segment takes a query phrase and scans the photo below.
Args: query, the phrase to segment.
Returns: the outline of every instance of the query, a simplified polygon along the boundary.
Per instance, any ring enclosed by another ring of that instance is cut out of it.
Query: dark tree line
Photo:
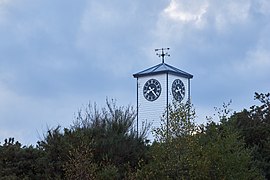
[[[102,109],[97,109],[96,105],[90,105],[79,111],[75,120],[71,126],[63,129],[59,127],[51,128],[44,134],[44,138],[34,146],[23,146],[12,138],[5,139],[0,145],[0,179],[270,179],[270,94],[261,94],[255,93],[255,99],[259,101],[261,105],[253,106],[248,110],[245,109],[228,116],[228,108],[225,104],[223,108],[218,110],[220,122],[209,121],[203,125],[195,124],[195,110],[188,104],[172,104],[169,108],[169,124],[164,120],[160,127],[154,130],[157,139],[150,145],[145,137],[147,126],[138,137],[137,132],[133,129],[136,114],[132,107],[116,106],[115,101],[107,101],[107,106]]]
[[[236,113],[232,116],[231,120],[230,120],[233,125],[238,131],[243,138],[245,143],[246,148],[248,148],[252,150],[253,163],[262,171],[263,175],[266,179],[270,179],[270,93],[264,94],[255,93],[255,99],[259,100],[261,105],[253,106],[248,110],[244,109],[242,112]]]

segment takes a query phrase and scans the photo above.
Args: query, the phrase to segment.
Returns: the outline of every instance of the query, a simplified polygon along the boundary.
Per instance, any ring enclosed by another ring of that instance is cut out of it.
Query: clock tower
[[[157,53],[158,56],[162,58],[162,63],[139,72],[132,76],[137,79],[137,133],[144,123],[150,123],[150,133],[148,137],[152,142],[154,138],[152,133],[152,129],[160,127],[162,115],[165,113],[165,118],[168,118],[167,111],[168,105],[174,101],[172,100],[183,103],[190,102],[190,80],[194,76],[177,68],[167,64],[164,61],[164,57],[170,54],[163,52],[170,49],[168,48],[163,48],[154,50],[162,53]]]

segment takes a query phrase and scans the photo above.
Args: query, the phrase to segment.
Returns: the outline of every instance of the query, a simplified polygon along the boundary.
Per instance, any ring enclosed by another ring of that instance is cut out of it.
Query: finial
[[[164,63],[164,57],[167,56],[169,57],[171,55],[167,53],[169,52],[165,52],[164,54],[164,50],[168,50],[171,48],[161,48],[159,49],[155,49],[156,53],[157,52],[156,55],[160,57],[162,57],[162,63]],[[156,51],[161,51],[161,53],[159,53]]]

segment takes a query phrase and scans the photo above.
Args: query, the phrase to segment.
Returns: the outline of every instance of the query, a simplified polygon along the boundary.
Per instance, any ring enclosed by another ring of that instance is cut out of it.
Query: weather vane
[[[156,53],[157,51],[156,55],[160,57],[162,57],[162,63],[164,63],[164,57],[167,56],[169,57],[171,55],[167,53],[169,52],[163,52],[170,49],[171,48],[161,48],[159,49],[155,49]],[[161,52],[161,53],[158,52],[162,51]]]

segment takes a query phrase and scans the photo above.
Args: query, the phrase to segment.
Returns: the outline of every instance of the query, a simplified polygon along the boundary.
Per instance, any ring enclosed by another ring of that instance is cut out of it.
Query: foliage
[[[68,160],[68,154],[70,146],[69,142],[67,140],[65,135],[61,131],[60,126],[57,127],[52,129],[48,130],[46,135],[44,136],[44,140],[38,142],[38,148],[41,150],[45,152],[45,157],[47,166],[44,173],[48,174],[50,179],[63,179],[64,177],[64,173],[63,166]],[[65,128],[65,132],[67,131]]]
[[[260,101],[261,105],[252,106],[249,111],[245,109],[241,112],[235,114],[231,120],[231,124],[239,131],[245,142],[247,147],[253,149],[253,154],[254,165],[258,167],[262,170],[264,175],[266,179],[270,179],[270,93],[264,94],[260,93],[255,93],[255,99]]]
[[[250,110],[245,110],[231,115],[230,104],[223,104],[223,108],[215,108],[220,122],[214,122],[210,117],[206,125],[199,125],[195,123],[196,116],[193,106],[189,104],[174,103],[168,107],[168,120],[165,112],[160,127],[154,130],[155,134],[155,141],[149,145],[145,136],[146,129],[142,130],[140,135],[133,128],[136,114],[132,107],[116,106],[115,101],[107,101],[107,106],[99,110],[96,105],[89,105],[84,109],[79,111],[73,124],[68,128],[61,129],[60,126],[48,130],[43,139],[37,143],[37,147],[29,146],[23,146],[12,138],[6,139],[3,145],[0,144],[0,179],[127,179],[131,180],[140,179],[264,179],[270,179],[270,99],[270,94],[260,94],[256,93],[254,98],[260,101],[261,105],[252,106]]]
[[[32,146],[27,147],[25,146],[21,147],[23,146],[17,141],[15,142],[14,138],[8,138],[10,139],[5,139],[5,143],[1,146],[0,147],[0,175],[1,179],[46,179],[47,177],[44,171],[44,152]]]
[[[262,179],[261,175],[256,167],[252,165],[253,161],[252,162],[251,150],[245,147],[245,143],[244,142],[237,131],[226,124],[226,122],[219,124],[212,122],[206,126],[205,131],[201,139],[203,143],[203,150],[204,154],[208,159],[209,163],[209,167],[208,171],[209,173],[209,177],[216,179]]]
[[[260,179],[261,177],[256,168],[251,167],[251,159],[250,150],[245,148],[244,142],[240,139],[237,132],[222,123],[218,124],[214,122],[209,122],[206,126],[200,125],[196,125],[193,121],[195,117],[195,112],[189,104],[175,104],[169,108],[169,122],[163,120],[163,125],[155,131],[157,136],[157,142],[153,143],[151,150],[151,159],[149,163],[144,165],[140,171],[139,169],[136,175],[138,179]],[[225,122],[224,117],[222,122]]]
[[[58,126],[56,129],[49,130],[43,141],[39,142],[39,148],[43,149],[46,153],[47,160],[50,165],[49,174],[51,174],[51,178],[62,178],[66,177],[78,179],[83,176],[96,177],[100,179],[107,179],[107,177],[124,177],[127,165],[130,168],[134,170],[140,159],[145,159],[145,153],[147,150],[144,134],[137,136],[137,132],[133,131],[133,125],[136,115],[134,111],[131,107],[117,107],[114,101],[107,101],[107,107],[99,111],[94,104],[94,107],[89,104],[84,111],[80,110],[77,115],[76,120],[70,129],[65,128],[63,134]]]
[[[197,128],[194,121],[195,121],[195,111],[192,105],[188,103],[184,104],[175,102],[172,103],[174,104],[169,104],[168,109],[168,121],[167,118],[167,112],[163,114],[163,116],[161,120],[161,126],[155,129],[154,131],[156,139],[154,139],[158,142],[163,142],[170,141],[175,138],[180,137],[186,136],[187,135],[191,135],[197,132]]]
[[[64,165],[65,177],[68,179],[96,179],[97,177],[96,173],[97,175],[98,165],[94,162],[93,158],[93,154],[89,146],[82,144],[81,146],[73,148],[69,151],[69,159]]]
[[[72,128],[72,131],[77,132],[84,132],[87,134],[85,136],[91,137],[91,140],[94,142],[92,147],[93,151],[93,157],[98,164],[105,164],[109,162],[112,166],[117,168],[119,173],[122,178],[126,169],[127,164],[133,168],[137,166],[139,160],[146,158],[145,155],[147,148],[145,144],[145,134],[141,134],[137,137],[137,132],[135,132],[133,128],[136,115],[134,110],[130,107],[117,107],[114,101],[107,101],[107,108],[103,108],[101,113],[97,109],[95,105],[93,109],[90,104],[85,111],[84,115],[80,110],[77,117],[77,120]],[[107,169],[109,171],[115,168]]]

